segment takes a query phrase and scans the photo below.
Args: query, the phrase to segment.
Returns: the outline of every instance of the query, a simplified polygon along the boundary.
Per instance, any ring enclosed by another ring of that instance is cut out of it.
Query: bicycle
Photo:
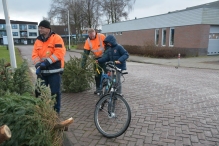
[[[126,100],[121,95],[117,93],[118,83],[118,81],[116,81],[116,76],[119,72],[122,75],[128,73],[126,72],[124,73],[111,62],[107,62],[109,63],[106,63],[107,67],[107,70],[111,72],[111,75],[106,79],[108,84],[106,85],[109,87],[103,95],[101,95],[99,100],[96,104],[95,110],[94,113],[94,119],[95,125],[99,132],[104,136],[108,138],[113,138],[117,137],[121,135],[126,131],[129,126],[131,119],[131,111],[129,106]]]

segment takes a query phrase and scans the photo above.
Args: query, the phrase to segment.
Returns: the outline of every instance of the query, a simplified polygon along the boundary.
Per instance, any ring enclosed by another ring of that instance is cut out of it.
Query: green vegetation
[[[10,58],[9,49],[8,51],[6,46],[0,46],[0,59],[4,59],[8,62],[10,62]],[[15,55],[18,68],[19,67],[20,67],[23,61],[23,60],[18,49],[16,47],[15,50]]]
[[[21,67],[16,68],[14,72],[11,69],[10,64],[3,59],[1,59],[0,62],[0,119],[0,126],[6,124],[10,129],[12,133],[12,138],[2,144],[2,146],[22,146],[60,146],[62,142],[63,136],[63,131],[53,129],[55,125],[58,121],[58,117],[53,107],[55,101],[51,94],[50,89],[47,87],[42,85],[42,81],[40,79],[36,84],[36,89],[40,90],[41,94],[40,98],[35,98],[34,93],[34,88],[32,84],[29,79],[28,68],[27,62],[25,60],[21,65]]]
[[[144,46],[130,45],[123,45],[123,46],[129,53],[129,54],[142,56],[156,58],[177,58],[179,53],[180,55],[180,56],[185,58],[186,57],[196,57],[200,56],[199,51],[199,49],[191,48],[185,48],[175,47],[161,46],[157,46],[153,43],[155,42],[146,42],[145,41]]]
[[[67,62],[65,62],[65,70],[62,77],[63,83],[63,90],[66,92],[81,92],[91,88],[91,86],[94,81],[94,76],[96,72],[94,72],[94,59],[90,56],[88,56],[87,59],[86,64],[84,68],[81,67],[82,58],[72,57],[69,58],[71,59]]]
[[[27,93],[31,93],[33,89],[32,84],[29,79],[28,69],[28,65],[26,61],[23,62],[23,64],[21,64],[21,67],[16,68],[14,72],[12,71],[9,63],[8,63],[3,59],[1,59],[0,62],[0,96],[5,95],[7,92],[12,93],[22,94]]]
[[[9,93],[3,96],[0,96],[0,125],[7,124],[10,129],[12,133],[12,138],[2,144],[2,146],[13,146],[17,145],[19,146],[23,145],[34,146],[60,146],[62,141],[62,132],[57,130],[53,129],[56,123],[58,118],[55,111],[51,108],[54,104],[53,100],[49,98],[35,98],[32,96],[27,94],[25,95],[9,94]]]

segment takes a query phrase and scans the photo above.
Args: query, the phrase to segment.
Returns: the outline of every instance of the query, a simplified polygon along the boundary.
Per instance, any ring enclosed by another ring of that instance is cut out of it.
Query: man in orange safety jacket
[[[104,43],[103,42],[106,36],[100,33],[96,33],[96,32],[93,28],[89,28],[91,29],[88,29],[88,36],[89,36],[86,41],[84,45],[84,52],[82,62],[82,67],[84,67],[86,63],[86,59],[87,57],[90,53],[90,51],[94,54],[95,60],[97,60],[101,58],[105,49],[104,47]],[[95,77],[96,87],[96,91],[95,89],[94,94],[98,94],[96,93],[100,92],[100,85],[101,77],[101,73],[97,73],[97,75]],[[106,69],[104,63],[100,63],[99,66],[102,67],[97,70],[101,71],[103,70],[101,68]]]
[[[62,39],[59,35],[51,31],[50,22],[46,20],[42,20],[39,24],[38,28],[39,30],[39,35],[35,41],[32,53],[32,60],[36,68],[36,72],[37,78],[41,78],[44,82],[47,87],[49,85],[51,92],[52,95],[56,95],[56,102],[54,106],[54,108],[58,114],[60,112],[61,102],[61,74],[63,73],[64,67],[64,58],[66,51],[63,40]],[[36,95],[37,98],[40,94],[39,92],[35,91]]]

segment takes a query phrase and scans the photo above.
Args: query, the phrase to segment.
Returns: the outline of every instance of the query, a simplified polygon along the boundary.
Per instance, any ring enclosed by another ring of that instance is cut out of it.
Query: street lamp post
[[[68,40],[69,43],[68,50],[70,50],[70,24],[69,20],[70,22],[69,17],[69,9],[68,11],[68,36],[69,42]]]
[[[6,27],[8,41],[10,56],[10,58],[12,69],[18,68],[17,67],[15,53],[14,48],[14,44],[12,34],[11,26],[10,22],[10,18],[8,12],[6,0],[2,0],[4,12],[5,15]]]

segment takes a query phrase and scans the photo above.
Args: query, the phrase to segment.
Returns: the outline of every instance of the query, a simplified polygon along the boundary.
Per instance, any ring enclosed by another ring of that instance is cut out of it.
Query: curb
[[[69,139],[67,135],[68,134],[64,132],[63,137],[63,146],[73,146],[73,144]]]

